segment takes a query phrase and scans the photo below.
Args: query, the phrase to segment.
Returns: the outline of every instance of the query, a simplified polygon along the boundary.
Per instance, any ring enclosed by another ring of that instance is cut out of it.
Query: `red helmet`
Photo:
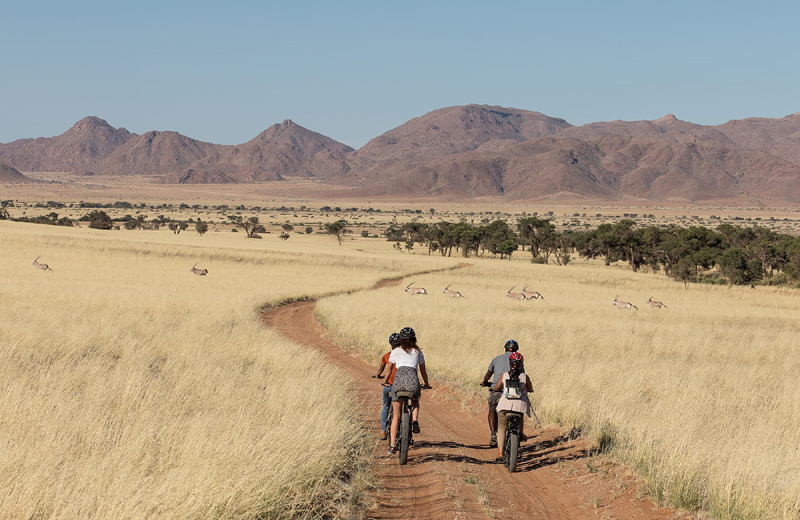
[[[512,352],[509,356],[509,362],[514,363],[514,362],[519,363],[523,363],[524,359],[522,354],[518,352]]]

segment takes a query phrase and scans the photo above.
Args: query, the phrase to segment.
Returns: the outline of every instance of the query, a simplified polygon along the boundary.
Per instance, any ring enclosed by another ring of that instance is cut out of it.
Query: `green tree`
[[[555,226],[548,220],[535,217],[528,217],[519,220],[517,224],[517,231],[522,244],[529,245],[532,259],[538,256],[547,243],[552,237],[555,232]]]
[[[342,219],[331,223],[327,223],[324,225],[326,233],[330,234],[335,235],[337,239],[340,246],[341,246],[341,240],[343,235],[350,233],[350,229],[348,229],[346,221]]]
[[[195,231],[201,236],[205,234],[208,230],[208,224],[198,219],[196,223],[195,224]]]

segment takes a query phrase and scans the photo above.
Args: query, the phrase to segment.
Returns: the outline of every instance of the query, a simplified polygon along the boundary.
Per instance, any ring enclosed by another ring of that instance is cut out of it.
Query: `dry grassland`
[[[566,267],[532,265],[521,255],[513,261],[470,259],[472,266],[458,271],[412,277],[418,285],[428,288],[429,296],[408,296],[398,287],[325,299],[319,303],[318,312],[329,328],[373,362],[385,351],[386,335],[406,325],[415,328],[433,378],[459,384],[467,396],[485,395],[477,386],[493,356],[500,354],[506,339],[518,339],[536,390],[533,401],[542,421],[583,429],[602,448],[612,448],[647,477],[655,498],[683,509],[707,508],[718,519],[800,518],[800,386],[799,292],[792,290],[691,285],[687,288],[658,274],[635,274],[626,269],[578,262]],[[503,296],[513,284],[519,289],[528,282],[545,300],[515,302]],[[640,307],[638,311],[618,311],[611,305],[615,295]],[[441,290],[450,282],[466,299],[446,299]],[[665,302],[667,309],[650,309],[645,303],[649,297]],[[482,409],[476,411],[476,421],[485,421]]]
[[[261,327],[256,309],[268,302],[368,287],[380,279],[429,267],[433,263],[420,257],[357,250],[348,243],[340,248],[330,235],[283,242],[274,237],[248,241],[242,234],[174,235],[168,231],[104,231],[0,222],[0,488],[0,518],[310,518],[347,509],[359,490],[359,454],[365,445],[355,418],[342,413],[350,399],[343,377],[310,353]],[[206,278],[192,275],[188,269],[197,261],[210,272]],[[40,272],[30,264],[39,255],[54,271]]]

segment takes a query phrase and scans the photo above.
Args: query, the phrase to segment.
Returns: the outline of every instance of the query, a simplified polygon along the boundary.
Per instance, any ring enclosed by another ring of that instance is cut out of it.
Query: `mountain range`
[[[546,198],[634,199],[693,201],[761,199],[800,203],[800,113],[777,119],[756,118],[733,120],[718,126],[697,125],[669,115],[652,121],[613,121],[574,126],[563,120],[532,111],[483,105],[465,105],[439,109],[409,121],[373,139],[357,150],[287,120],[268,128],[245,144],[221,145],[199,141],[171,131],[152,131],[139,135],[111,126],[99,117],[86,117],[62,134],[51,138],[23,139],[0,145],[0,163],[17,170],[153,176],[161,183],[235,183],[279,181],[292,177],[312,177],[328,183],[352,187],[365,195],[453,197],[462,198],[497,196],[515,200]],[[1,182],[13,182],[8,174],[4,172]]]

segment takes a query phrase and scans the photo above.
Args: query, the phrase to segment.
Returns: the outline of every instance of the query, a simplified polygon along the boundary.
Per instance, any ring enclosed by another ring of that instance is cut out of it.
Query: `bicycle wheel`
[[[399,431],[400,439],[399,461],[400,465],[405,465],[407,461],[411,434],[411,420],[410,413],[405,405],[404,410],[401,416],[400,433]]]
[[[517,433],[513,433],[509,436],[508,445],[508,465],[507,465],[509,472],[515,472],[516,470],[519,448],[519,437]]]

